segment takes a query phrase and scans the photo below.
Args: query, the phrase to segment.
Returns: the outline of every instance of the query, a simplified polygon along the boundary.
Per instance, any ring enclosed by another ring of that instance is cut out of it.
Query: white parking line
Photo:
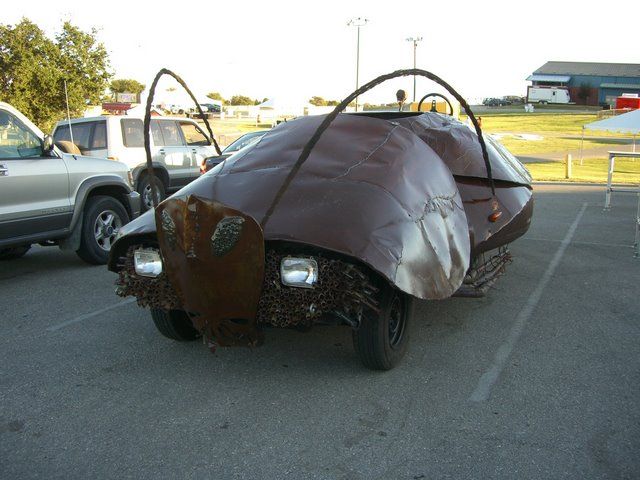
[[[493,364],[480,378],[476,388],[470,397],[470,401],[477,402],[486,401],[489,397],[492,387],[496,382],[523,331],[526,324],[539,302],[543,292],[556,270],[564,254],[574,235],[580,221],[586,209],[588,204],[584,203],[543,275],[516,318],[516,320],[505,342],[501,345],[496,353]]]
[[[123,301],[103,308],[80,316],[74,318],[53,326],[48,327],[46,330],[50,332],[54,332],[67,326],[81,322],[92,318],[108,311],[130,304],[136,301],[136,297],[130,298]]]
[[[630,248],[634,248],[633,244],[602,243],[600,242],[574,241],[572,240],[572,245],[598,246],[609,247]],[[523,241],[545,242],[560,243],[563,241],[562,240],[533,237],[526,236],[518,240],[518,242]]]

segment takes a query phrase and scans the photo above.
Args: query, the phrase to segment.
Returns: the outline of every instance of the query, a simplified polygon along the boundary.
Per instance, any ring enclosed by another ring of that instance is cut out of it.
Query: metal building
[[[590,105],[614,105],[616,97],[626,94],[640,94],[640,64],[551,61],[546,63],[535,71],[526,79],[532,82],[532,86],[561,86],[568,87],[571,100],[577,104]]]

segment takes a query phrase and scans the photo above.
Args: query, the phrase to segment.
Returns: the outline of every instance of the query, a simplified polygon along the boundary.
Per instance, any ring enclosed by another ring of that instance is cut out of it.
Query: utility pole
[[[368,19],[360,17],[352,19],[348,21],[347,26],[353,26],[357,27],[357,38],[356,61],[356,91],[359,87],[359,61],[360,39],[360,27],[364,26],[368,23]],[[358,96],[355,100],[356,103],[355,110],[358,111]]]
[[[413,43],[413,68],[416,69],[416,56],[417,46],[418,42],[422,41],[424,37],[420,37],[419,36],[415,37],[409,37],[405,40]],[[415,104],[416,100],[416,75],[414,75],[413,97],[413,101]]]

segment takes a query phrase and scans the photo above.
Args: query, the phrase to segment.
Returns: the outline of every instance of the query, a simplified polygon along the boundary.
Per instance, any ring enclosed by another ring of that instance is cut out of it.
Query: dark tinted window
[[[159,121],[164,141],[165,146],[182,146],[184,145],[179,131],[176,122],[172,121]]]
[[[151,120],[151,132],[153,140],[153,144],[156,146],[163,146],[165,145],[164,140],[161,129],[159,123],[155,120]]]
[[[123,144],[127,147],[135,148],[136,147],[144,147],[143,128],[143,121],[140,119],[122,119],[121,123],[123,139]]]
[[[89,150],[92,128],[96,122],[88,122],[82,123],[72,124],[73,141],[69,132],[69,125],[62,125],[57,128],[54,135],[54,141],[72,141],[81,150]]]
[[[106,122],[95,122],[91,142],[91,149],[107,149],[107,143]]]

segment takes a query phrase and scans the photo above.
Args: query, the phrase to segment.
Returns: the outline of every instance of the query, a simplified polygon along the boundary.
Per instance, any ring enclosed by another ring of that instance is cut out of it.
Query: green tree
[[[64,94],[61,75],[56,63],[60,56],[59,49],[55,43],[45,36],[43,31],[36,25],[24,18],[22,21],[14,26],[0,24],[0,100],[8,102],[21,111],[41,127],[48,129],[54,119],[61,114],[64,103]]]
[[[316,106],[325,106],[327,105],[327,101],[323,98],[318,96],[313,96],[309,101],[310,104]]]
[[[108,55],[104,45],[97,41],[95,29],[88,33],[80,30],[69,22],[65,22],[60,33],[52,40],[34,23],[25,18],[15,25],[0,25],[0,100],[8,102],[20,110],[37,124],[43,131],[50,131],[54,123],[66,115],[66,106],[64,86],[66,80],[69,99],[69,109],[72,116],[80,116],[88,103],[98,103],[104,94],[110,77]]]
[[[109,88],[113,94],[121,93],[132,93],[138,95],[144,91],[145,85],[141,83],[134,79],[115,79],[111,81]]]
[[[224,99],[219,92],[211,92],[205,95],[212,100],[217,100],[222,102],[223,103],[228,103]]]
[[[241,95],[233,95],[229,101],[230,105],[254,105],[255,101],[254,100],[247,96]]]
[[[74,94],[77,99],[77,107],[81,108],[82,103],[95,105],[100,103],[109,84],[112,74],[109,70],[110,65],[106,48],[102,43],[97,41],[97,32],[95,28],[88,32],[84,32],[67,21],[63,25],[62,31],[55,38],[61,54],[60,67],[67,80],[69,92]]]

